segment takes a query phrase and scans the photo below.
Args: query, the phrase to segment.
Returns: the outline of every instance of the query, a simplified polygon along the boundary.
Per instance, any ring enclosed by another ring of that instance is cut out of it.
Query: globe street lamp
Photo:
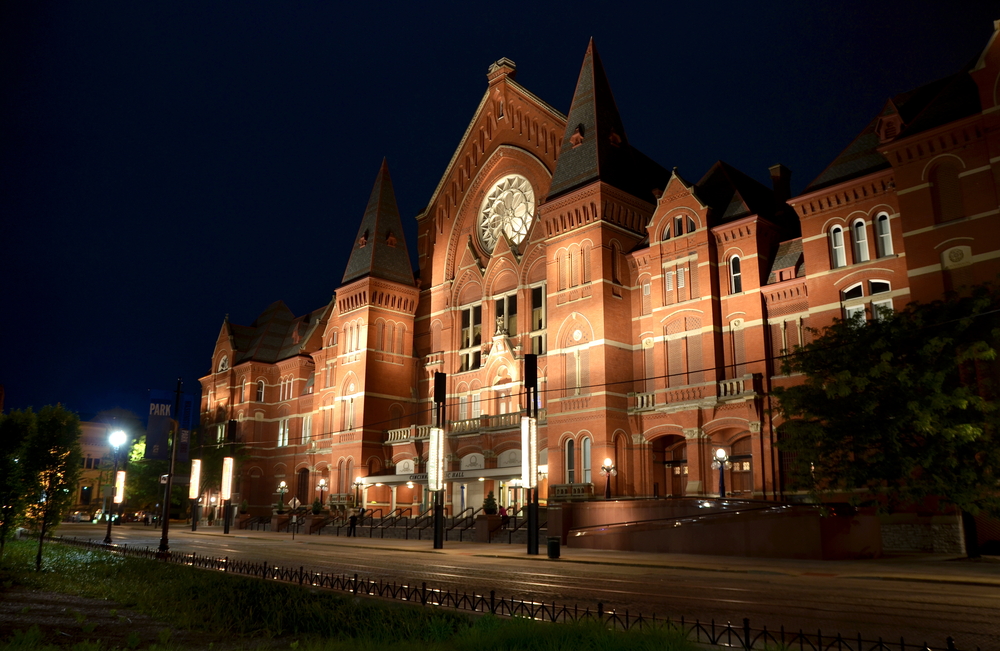
[[[318,482],[317,489],[320,494],[320,503],[325,506],[324,497],[324,493],[327,488],[327,478],[320,478]]]
[[[355,507],[357,508],[360,504],[360,500],[361,490],[365,484],[363,477],[356,477],[356,478],[353,484],[355,488]]]
[[[724,471],[732,466],[724,449],[718,448],[715,452],[715,460],[712,461],[711,467],[719,470],[719,494],[720,498],[726,497]]]
[[[610,501],[611,495],[611,476],[617,475],[617,470],[610,458],[605,458],[604,464],[601,468],[601,474],[606,476],[605,499]]]
[[[279,508],[278,510],[281,514],[284,510],[284,496],[288,489],[287,483],[283,480],[278,483],[277,491],[279,494]]]
[[[116,430],[109,435],[109,442],[113,449],[114,459],[114,470],[113,474],[117,485],[118,481],[119,448],[124,444],[127,437],[124,431]],[[109,514],[108,521],[107,532],[104,540],[104,544],[112,544],[112,539],[111,534],[112,518]],[[116,502],[120,504],[120,499]],[[114,510],[113,505],[110,510]],[[113,499],[112,504],[116,503]]]

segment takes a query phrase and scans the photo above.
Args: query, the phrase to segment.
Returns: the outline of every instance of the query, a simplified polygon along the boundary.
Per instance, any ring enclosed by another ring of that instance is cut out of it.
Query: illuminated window
[[[879,257],[884,257],[893,255],[894,251],[892,241],[889,217],[885,214],[880,214],[875,221]]]
[[[546,352],[546,315],[545,292],[546,286],[542,284],[531,288],[532,309],[531,314],[531,337],[532,353],[538,355],[544,355]]]
[[[566,442],[565,451],[565,455],[566,483],[572,484],[575,483],[575,448],[574,441],[570,440]]]
[[[479,304],[462,308],[461,313],[460,372],[478,369],[481,365],[482,319],[482,308]]]
[[[830,230],[831,262],[831,268],[838,268],[846,266],[846,255],[844,247],[844,241],[843,230],[839,225]]]
[[[853,225],[853,231],[854,263],[864,262],[869,260],[866,226],[864,220],[858,220]]]

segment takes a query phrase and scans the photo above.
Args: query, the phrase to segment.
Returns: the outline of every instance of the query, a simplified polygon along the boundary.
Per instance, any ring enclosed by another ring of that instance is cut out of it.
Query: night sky
[[[801,191],[878,112],[888,97],[957,71],[982,51],[1000,14],[997,2],[907,1],[635,3],[200,2],[196,3],[102,2],[48,3],[8,0],[0,5],[0,382],[5,386],[7,410],[60,402],[86,419],[114,406],[145,412],[148,388],[172,390],[178,376],[190,392],[210,369],[211,354],[224,317],[245,325],[278,298],[297,315],[324,306],[337,288],[380,162],[387,157],[412,254],[416,216],[426,204],[485,91],[488,64],[504,56],[517,62],[517,81],[558,110],[567,112],[589,37],[595,37],[632,145],[693,183],[719,158],[769,185],[767,167],[780,162],[793,170],[793,191]]]

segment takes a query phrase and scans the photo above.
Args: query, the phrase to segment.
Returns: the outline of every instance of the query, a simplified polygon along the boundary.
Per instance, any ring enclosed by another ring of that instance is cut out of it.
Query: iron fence
[[[704,646],[748,651],[775,647],[795,651],[959,651],[952,636],[947,638],[945,648],[908,643],[901,637],[898,641],[862,639],[860,633],[852,638],[840,634],[824,635],[822,631],[811,632],[751,627],[749,619],[744,617],[741,623],[724,622],[677,619],[605,610],[603,603],[598,603],[595,609],[578,607],[500,597],[492,589],[488,595],[428,587],[425,581],[419,586],[353,576],[272,565],[266,561],[250,561],[176,552],[161,553],[156,549],[62,537],[54,539],[63,543],[91,549],[100,549],[125,556],[152,559],[237,575],[284,582],[368,596],[506,617],[521,617],[554,623],[593,622],[618,630],[670,627],[684,635],[688,640]]]

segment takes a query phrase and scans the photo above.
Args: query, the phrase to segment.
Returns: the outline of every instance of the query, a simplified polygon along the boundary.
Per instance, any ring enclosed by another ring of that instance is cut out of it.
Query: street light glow
[[[114,448],[118,448],[123,445],[127,437],[124,431],[120,430],[116,430],[109,435],[109,442]]]
[[[716,458],[721,461],[725,459],[726,458],[726,454],[724,450],[722,448],[718,448],[715,453]]]

